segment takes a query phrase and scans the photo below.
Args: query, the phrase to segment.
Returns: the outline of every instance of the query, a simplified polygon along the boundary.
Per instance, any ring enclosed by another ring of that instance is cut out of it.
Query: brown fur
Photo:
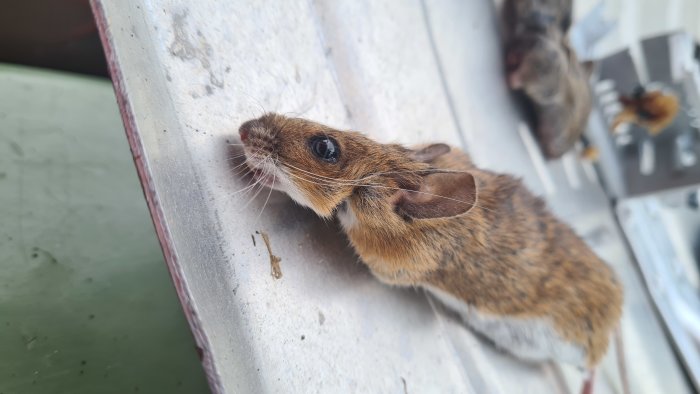
[[[613,132],[621,123],[635,123],[648,130],[651,135],[657,135],[671,125],[675,118],[680,108],[679,100],[676,96],[659,91],[650,91],[638,97],[634,97],[620,96],[620,102],[623,106],[623,110],[617,115],[613,122],[612,126]]]
[[[259,150],[277,157],[280,166],[292,166],[309,172],[295,172],[308,180],[296,179],[295,184],[312,202],[310,207],[323,216],[329,216],[336,210],[353,209],[358,224],[346,230],[352,245],[377,278],[386,283],[404,286],[430,285],[443,290],[484,312],[504,316],[527,318],[549,318],[561,337],[585,349],[588,367],[595,366],[606,352],[609,336],[620,319],[623,293],[621,286],[615,275],[570,228],[552,215],[542,200],[532,195],[517,178],[476,168],[462,151],[439,144],[411,150],[397,145],[382,145],[354,132],[342,132],[302,119],[292,119],[270,114],[245,124],[247,155]],[[340,144],[340,160],[334,164],[322,162],[311,154],[306,141],[319,134],[331,136]],[[430,194],[419,194],[423,190],[437,190],[451,197],[462,196],[444,201]],[[263,139],[249,131],[265,129]],[[461,212],[448,217],[439,216],[456,210]],[[414,206],[401,205],[408,198]],[[312,183],[310,173],[320,176]],[[432,200],[422,206],[422,200]]]

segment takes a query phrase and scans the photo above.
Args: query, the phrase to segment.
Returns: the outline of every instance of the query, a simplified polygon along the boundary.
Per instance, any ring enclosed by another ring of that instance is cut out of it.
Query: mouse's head
[[[430,165],[432,161],[450,151],[450,147],[443,144],[433,144],[418,150],[412,150],[399,145],[378,143],[357,132],[341,131],[307,120],[270,113],[244,123],[239,130],[248,166],[253,170],[256,181],[285,192],[298,203],[312,209],[322,217],[330,217],[343,203],[351,204],[377,221],[422,219],[455,216],[468,211],[475,202],[475,181],[471,175],[463,172],[455,173],[437,170]]]
[[[523,89],[527,95],[537,102],[548,102],[557,94],[563,81],[566,77],[567,69],[567,49],[561,40],[549,35],[532,34],[522,36],[509,42],[506,49],[506,66],[509,88],[517,90]]]

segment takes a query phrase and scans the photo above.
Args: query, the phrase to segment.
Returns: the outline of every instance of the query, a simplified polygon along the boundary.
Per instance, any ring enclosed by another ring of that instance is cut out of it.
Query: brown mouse
[[[492,340],[496,345],[522,359],[536,361],[555,360],[591,369],[599,363],[606,352],[610,336],[621,318],[623,289],[614,272],[571,229],[552,214],[541,199],[533,195],[517,178],[480,169],[473,165],[466,154],[445,144],[433,144],[413,149],[394,144],[381,144],[357,132],[337,130],[308,120],[271,114],[243,123],[239,130],[248,164],[266,184],[285,192],[298,203],[326,218],[336,215],[355,250],[377,278],[386,284],[424,288],[461,315],[466,324]]]
[[[592,107],[592,96],[589,79],[592,68],[592,63],[581,64],[566,40],[556,29],[546,34],[525,34],[509,42],[506,49],[507,53],[506,58],[509,88],[522,91],[529,101],[534,112],[534,129],[540,146],[547,158],[555,160],[571,149],[580,138],[585,130]]]

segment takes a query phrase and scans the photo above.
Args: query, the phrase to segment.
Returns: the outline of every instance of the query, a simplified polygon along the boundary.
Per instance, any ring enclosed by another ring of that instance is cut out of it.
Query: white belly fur
[[[356,216],[352,208],[346,202],[346,206],[341,209],[337,211],[336,215],[341,225],[346,232],[356,227],[358,221]]]
[[[549,320],[545,318],[520,318],[500,316],[481,312],[446,292],[431,286],[422,286],[448,308],[459,314],[465,323],[494,342],[497,346],[524,360],[540,362],[550,360],[560,361],[580,367],[585,366],[585,353],[583,348],[563,339],[556,331]]]

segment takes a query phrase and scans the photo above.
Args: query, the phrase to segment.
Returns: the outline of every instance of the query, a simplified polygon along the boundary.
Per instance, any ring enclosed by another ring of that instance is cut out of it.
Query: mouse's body
[[[261,180],[278,179],[281,186],[270,185],[284,191],[299,203],[309,207],[323,217],[337,216],[355,250],[377,278],[388,284],[425,288],[462,316],[466,323],[518,357],[529,360],[557,360],[592,369],[606,352],[609,337],[621,317],[622,289],[615,275],[570,228],[552,215],[542,200],[532,195],[518,179],[476,168],[465,153],[443,144],[435,144],[413,149],[378,143],[358,133],[339,131],[310,121],[269,114],[241,125],[240,133],[249,165]]]
[[[373,214],[366,214],[352,196],[338,211],[338,218],[356,251],[379,279],[388,284],[423,287],[464,318],[465,322],[501,347],[524,359],[541,361],[553,359],[584,367],[594,365],[606,351],[609,333],[617,323],[621,312],[621,290],[614,274],[569,227],[558,220],[549,212],[542,200],[532,195],[520,181],[510,176],[483,171],[453,159],[464,154],[452,148],[451,152],[437,158],[430,164],[437,168],[468,171],[475,179],[478,192],[477,204],[465,215],[446,219],[431,220],[423,225],[417,220],[403,231],[385,232],[386,225]]]
[[[592,93],[588,82],[591,64],[582,65],[564,37],[556,31],[546,34],[527,34],[510,41],[507,48],[508,76],[508,84],[511,89],[522,91],[531,103],[535,114],[535,134],[545,156],[550,159],[558,158],[571,149],[580,138],[585,130],[592,107]]]

